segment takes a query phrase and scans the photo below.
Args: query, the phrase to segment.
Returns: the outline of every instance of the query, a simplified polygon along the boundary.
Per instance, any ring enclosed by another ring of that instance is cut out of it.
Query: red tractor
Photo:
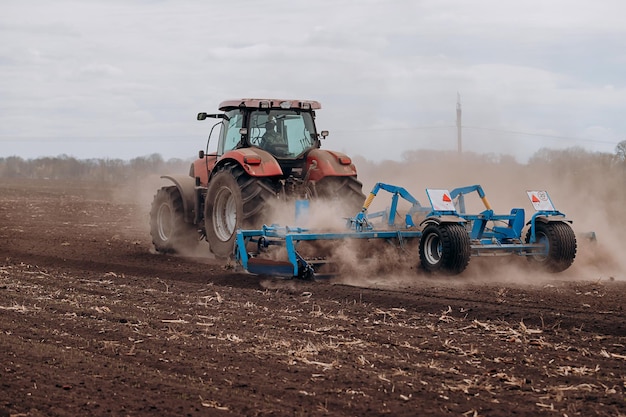
[[[198,158],[191,166],[189,175],[163,176],[174,184],[160,188],[154,198],[150,215],[151,234],[153,243],[158,252],[181,252],[187,246],[203,238],[208,241],[210,249],[217,257],[224,258],[233,255],[237,228],[260,228],[269,218],[269,205],[273,200],[308,199],[325,199],[345,201],[354,214],[361,208],[365,198],[352,159],[343,153],[320,149],[321,139],[328,135],[327,131],[318,132],[315,123],[315,111],[322,107],[318,101],[267,99],[240,99],[221,102],[219,109],[222,113],[216,114],[198,113],[197,120],[217,119],[217,123],[210,129],[209,140],[215,127],[220,126],[217,152],[208,153],[201,150]]]

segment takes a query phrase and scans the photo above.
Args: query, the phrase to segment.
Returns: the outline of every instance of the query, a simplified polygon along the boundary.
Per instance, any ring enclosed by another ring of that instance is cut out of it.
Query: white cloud
[[[3,3],[0,32],[5,41],[0,46],[0,142],[4,143],[0,157],[15,154],[30,157],[63,153],[81,157],[102,156],[129,158],[155,152],[171,157],[192,157],[205,140],[207,126],[194,121],[196,111],[214,111],[221,100],[241,96],[275,96],[319,99],[324,106],[318,121],[333,132],[326,145],[371,158],[400,158],[404,151],[422,147],[433,149],[454,149],[456,145],[455,113],[456,93],[461,92],[464,125],[492,130],[465,130],[467,149],[484,152],[510,152],[524,159],[545,144],[582,146],[605,151],[626,137],[626,121],[622,115],[626,99],[626,28],[622,22],[626,6],[622,1],[550,1],[504,2],[492,0],[369,1],[325,0],[305,4],[285,0],[224,2],[212,4],[198,1],[8,1]],[[552,135],[579,141],[529,135],[525,133]]]

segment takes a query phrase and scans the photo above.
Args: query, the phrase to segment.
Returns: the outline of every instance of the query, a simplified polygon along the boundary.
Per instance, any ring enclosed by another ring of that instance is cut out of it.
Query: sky
[[[25,158],[66,155],[82,159],[93,158],[128,159],[159,153],[165,158],[194,158],[205,146],[212,123],[195,121],[197,112],[216,112],[220,101],[244,97],[312,99],[323,103],[317,114],[318,128],[331,131],[322,146],[374,161],[402,160],[406,152],[422,150],[457,150],[456,108],[459,97],[462,111],[462,149],[468,152],[512,155],[522,163],[545,147],[555,149],[578,147],[595,152],[614,153],[616,145],[626,137],[626,3],[622,0],[528,0],[523,2],[504,0],[318,0],[311,2],[287,0],[248,0],[216,1],[188,0],[1,0],[0,11],[0,157],[17,156]]]

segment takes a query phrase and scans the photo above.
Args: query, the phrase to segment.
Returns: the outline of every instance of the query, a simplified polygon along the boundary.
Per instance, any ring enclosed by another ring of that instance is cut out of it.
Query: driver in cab
[[[276,125],[274,119],[269,119],[265,124],[265,128],[266,130],[261,139],[261,147],[268,150],[272,151],[276,145],[284,145],[283,139],[279,133],[274,129]]]

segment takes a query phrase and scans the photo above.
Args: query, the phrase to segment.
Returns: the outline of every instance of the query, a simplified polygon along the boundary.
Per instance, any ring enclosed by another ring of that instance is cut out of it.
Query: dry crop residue
[[[496,274],[482,280],[457,278],[449,282],[417,275],[388,283],[384,276],[372,278],[348,277],[341,282],[309,282],[283,281],[235,273],[214,260],[152,255],[143,206],[116,199],[113,190],[90,191],[101,185],[48,182],[4,182],[0,203],[1,262],[0,267],[0,415],[42,416],[47,415],[425,415],[487,416],[507,413],[513,415],[625,415],[626,347],[624,316],[625,282],[604,277],[564,274],[521,285]]]

